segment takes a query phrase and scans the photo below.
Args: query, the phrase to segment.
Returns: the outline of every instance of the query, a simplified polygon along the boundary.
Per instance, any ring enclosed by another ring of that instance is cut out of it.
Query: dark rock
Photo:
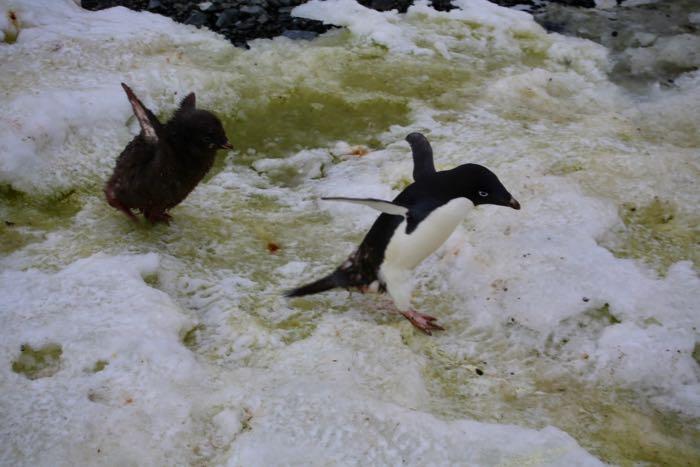
[[[526,5],[531,7],[534,9],[545,8],[547,3],[555,3],[570,6],[586,8],[595,8],[595,0],[547,0],[547,2],[536,2],[532,0],[489,0],[503,7],[513,7],[517,5]],[[437,0],[441,2],[445,0]]]
[[[546,20],[544,20],[540,22],[541,26],[545,28],[548,32],[562,33],[566,31],[566,26],[563,24],[559,22]]]
[[[247,41],[259,38],[268,38],[282,35],[295,39],[309,40],[334,27],[318,21],[292,17],[291,11],[308,0],[208,0],[210,4],[204,8],[200,8],[201,1],[169,0],[82,0],[81,4],[85,9],[96,10],[118,6],[123,6],[137,11],[146,10],[173,18],[174,20],[199,27],[206,26],[222,34],[236,46],[245,46]],[[502,6],[529,5],[533,11],[539,8],[546,8],[547,3],[558,3],[571,6],[588,7],[594,6],[594,0],[550,0],[544,3],[531,0],[490,0]],[[414,0],[357,0],[360,4],[379,11],[396,10],[403,13],[413,4]],[[450,0],[431,0],[432,7],[440,11],[448,11],[454,8]],[[544,26],[551,31],[560,31],[562,27],[554,22]]]
[[[393,0],[372,0],[371,4],[371,8],[376,10],[379,11],[388,11],[393,9],[395,5],[396,2]]]
[[[224,8],[221,4],[216,2],[210,1],[208,6],[205,5],[205,7],[200,7],[200,10],[207,13],[219,12],[223,10],[224,10]]]
[[[439,11],[449,11],[455,8],[457,8],[456,7],[452,5],[451,0],[433,0],[432,3],[433,8]],[[527,3],[527,0],[523,0],[525,1],[519,2],[522,3]]]
[[[240,8],[241,12],[256,16],[265,13],[265,9],[263,7],[256,5],[252,5],[254,6],[244,6]]]
[[[522,4],[532,5],[532,2],[527,0],[494,0],[493,3],[499,4],[499,5],[507,7],[512,7],[518,5],[524,5]]]
[[[183,22],[186,24],[193,25],[197,27],[200,27],[208,23],[208,19],[207,15],[199,11],[195,10],[190,13],[188,18]]]
[[[579,7],[586,8],[595,8],[595,0],[549,0],[553,3],[557,3],[569,6]]]
[[[237,21],[234,25],[237,29],[246,31],[249,30],[256,28],[257,26],[255,18],[248,18],[248,19],[241,21]]]
[[[288,38],[295,40],[311,40],[318,36],[318,33],[313,31],[297,30],[284,30],[281,35]]]
[[[240,17],[238,10],[230,8],[223,11],[219,16],[215,24],[217,28],[223,28],[231,25]]]

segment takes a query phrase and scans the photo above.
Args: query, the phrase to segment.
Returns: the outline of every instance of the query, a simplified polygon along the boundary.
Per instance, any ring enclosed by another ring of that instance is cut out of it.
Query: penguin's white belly
[[[406,221],[402,222],[397,228],[387,247],[383,264],[387,264],[404,269],[413,269],[442,245],[466,216],[472,204],[467,198],[456,198],[431,212],[417,227],[412,233],[406,235]]]
[[[387,286],[387,290],[400,310],[409,309],[412,286],[409,273],[427,257],[442,245],[466,216],[472,206],[472,202],[465,198],[457,198],[434,210],[410,234],[406,234],[406,224],[405,220],[398,226],[386,249],[384,260],[380,268],[379,275]]]

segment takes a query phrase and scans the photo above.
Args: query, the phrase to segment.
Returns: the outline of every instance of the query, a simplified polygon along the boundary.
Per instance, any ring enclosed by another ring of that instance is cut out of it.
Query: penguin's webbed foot
[[[428,335],[432,335],[432,331],[437,330],[444,330],[444,328],[434,322],[438,319],[428,315],[422,314],[412,310],[408,311],[399,311],[403,316],[410,321],[412,325]]]
[[[130,208],[123,206],[116,207],[125,214],[126,214],[128,218],[134,222],[138,222],[136,215],[132,212]]]
[[[164,211],[153,211],[151,212],[145,212],[145,216],[147,220],[154,224],[161,222],[167,224],[169,224],[172,218],[169,214]]]
[[[130,208],[125,205],[115,196],[111,190],[107,190],[107,200],[109,205],[117,209],[125,214],[130,219],[135,222],[139,221]]]

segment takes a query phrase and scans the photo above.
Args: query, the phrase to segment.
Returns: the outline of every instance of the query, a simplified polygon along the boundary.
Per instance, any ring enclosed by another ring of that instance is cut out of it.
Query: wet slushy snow
[[[587,465],[638,463],[681,465],[700,463],[699,277],[700,75],[693,61],[668,84],[656,86],[650,77],[669,46],[673,61],[693,60],[698,36],[649,39],[649,51],[629,50],[635,70],[644,70],[644,86],[611,78],[619,52],[587,40],[546,33],[527,13],[500,8],[484,1],[455,0],[460,9],[439,13],[420,1],[404,15],[366,9],[349,0],[312,1],[294,11],[299,15],[346,26],[310,42],[281,39],[253,41],[250,50],[236,49],[214,33],[120,8],[86,13],[71,0],[0,0],[0,356],[0,462],[4,465]],[[489,205],[476,208],[445,245],[416,270],[415,308],[438,317],[448,331],[429,338],[416,332],[406,320],[381,308],[386,299],[341,291],[286,301],[281,292],[330,271],[350,253],[376,217],[370,209],[319,201],[324,195],[390,198],[410,182],[412,163],[405,134],[423,131],[433,143],[438,170],[473,161],[490,167],[523,205],[521,212]],[[119,83],[126,81],[153,111],[166,118],[186,92],[196,91],[199,105],[220,114],[236,151],[220,156],[211,175],[174,211],[171,226],[134,224],[105,203],[101,190],[118,154],[139,129]],[[19,17],[19,35],[6,18],[11,10]],[[688,7],[689,22],[700,14]]]

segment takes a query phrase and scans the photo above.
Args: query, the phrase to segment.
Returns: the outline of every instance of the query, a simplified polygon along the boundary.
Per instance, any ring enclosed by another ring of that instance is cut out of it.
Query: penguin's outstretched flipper
[[[339,197],[322,197],[321,200],[332,201],[339,201],[368,206],[381,212],[392,215],[396,215],[405,217],[409,210],[407,207],[401,206],[392,202],[373,198],[361,198]]]

